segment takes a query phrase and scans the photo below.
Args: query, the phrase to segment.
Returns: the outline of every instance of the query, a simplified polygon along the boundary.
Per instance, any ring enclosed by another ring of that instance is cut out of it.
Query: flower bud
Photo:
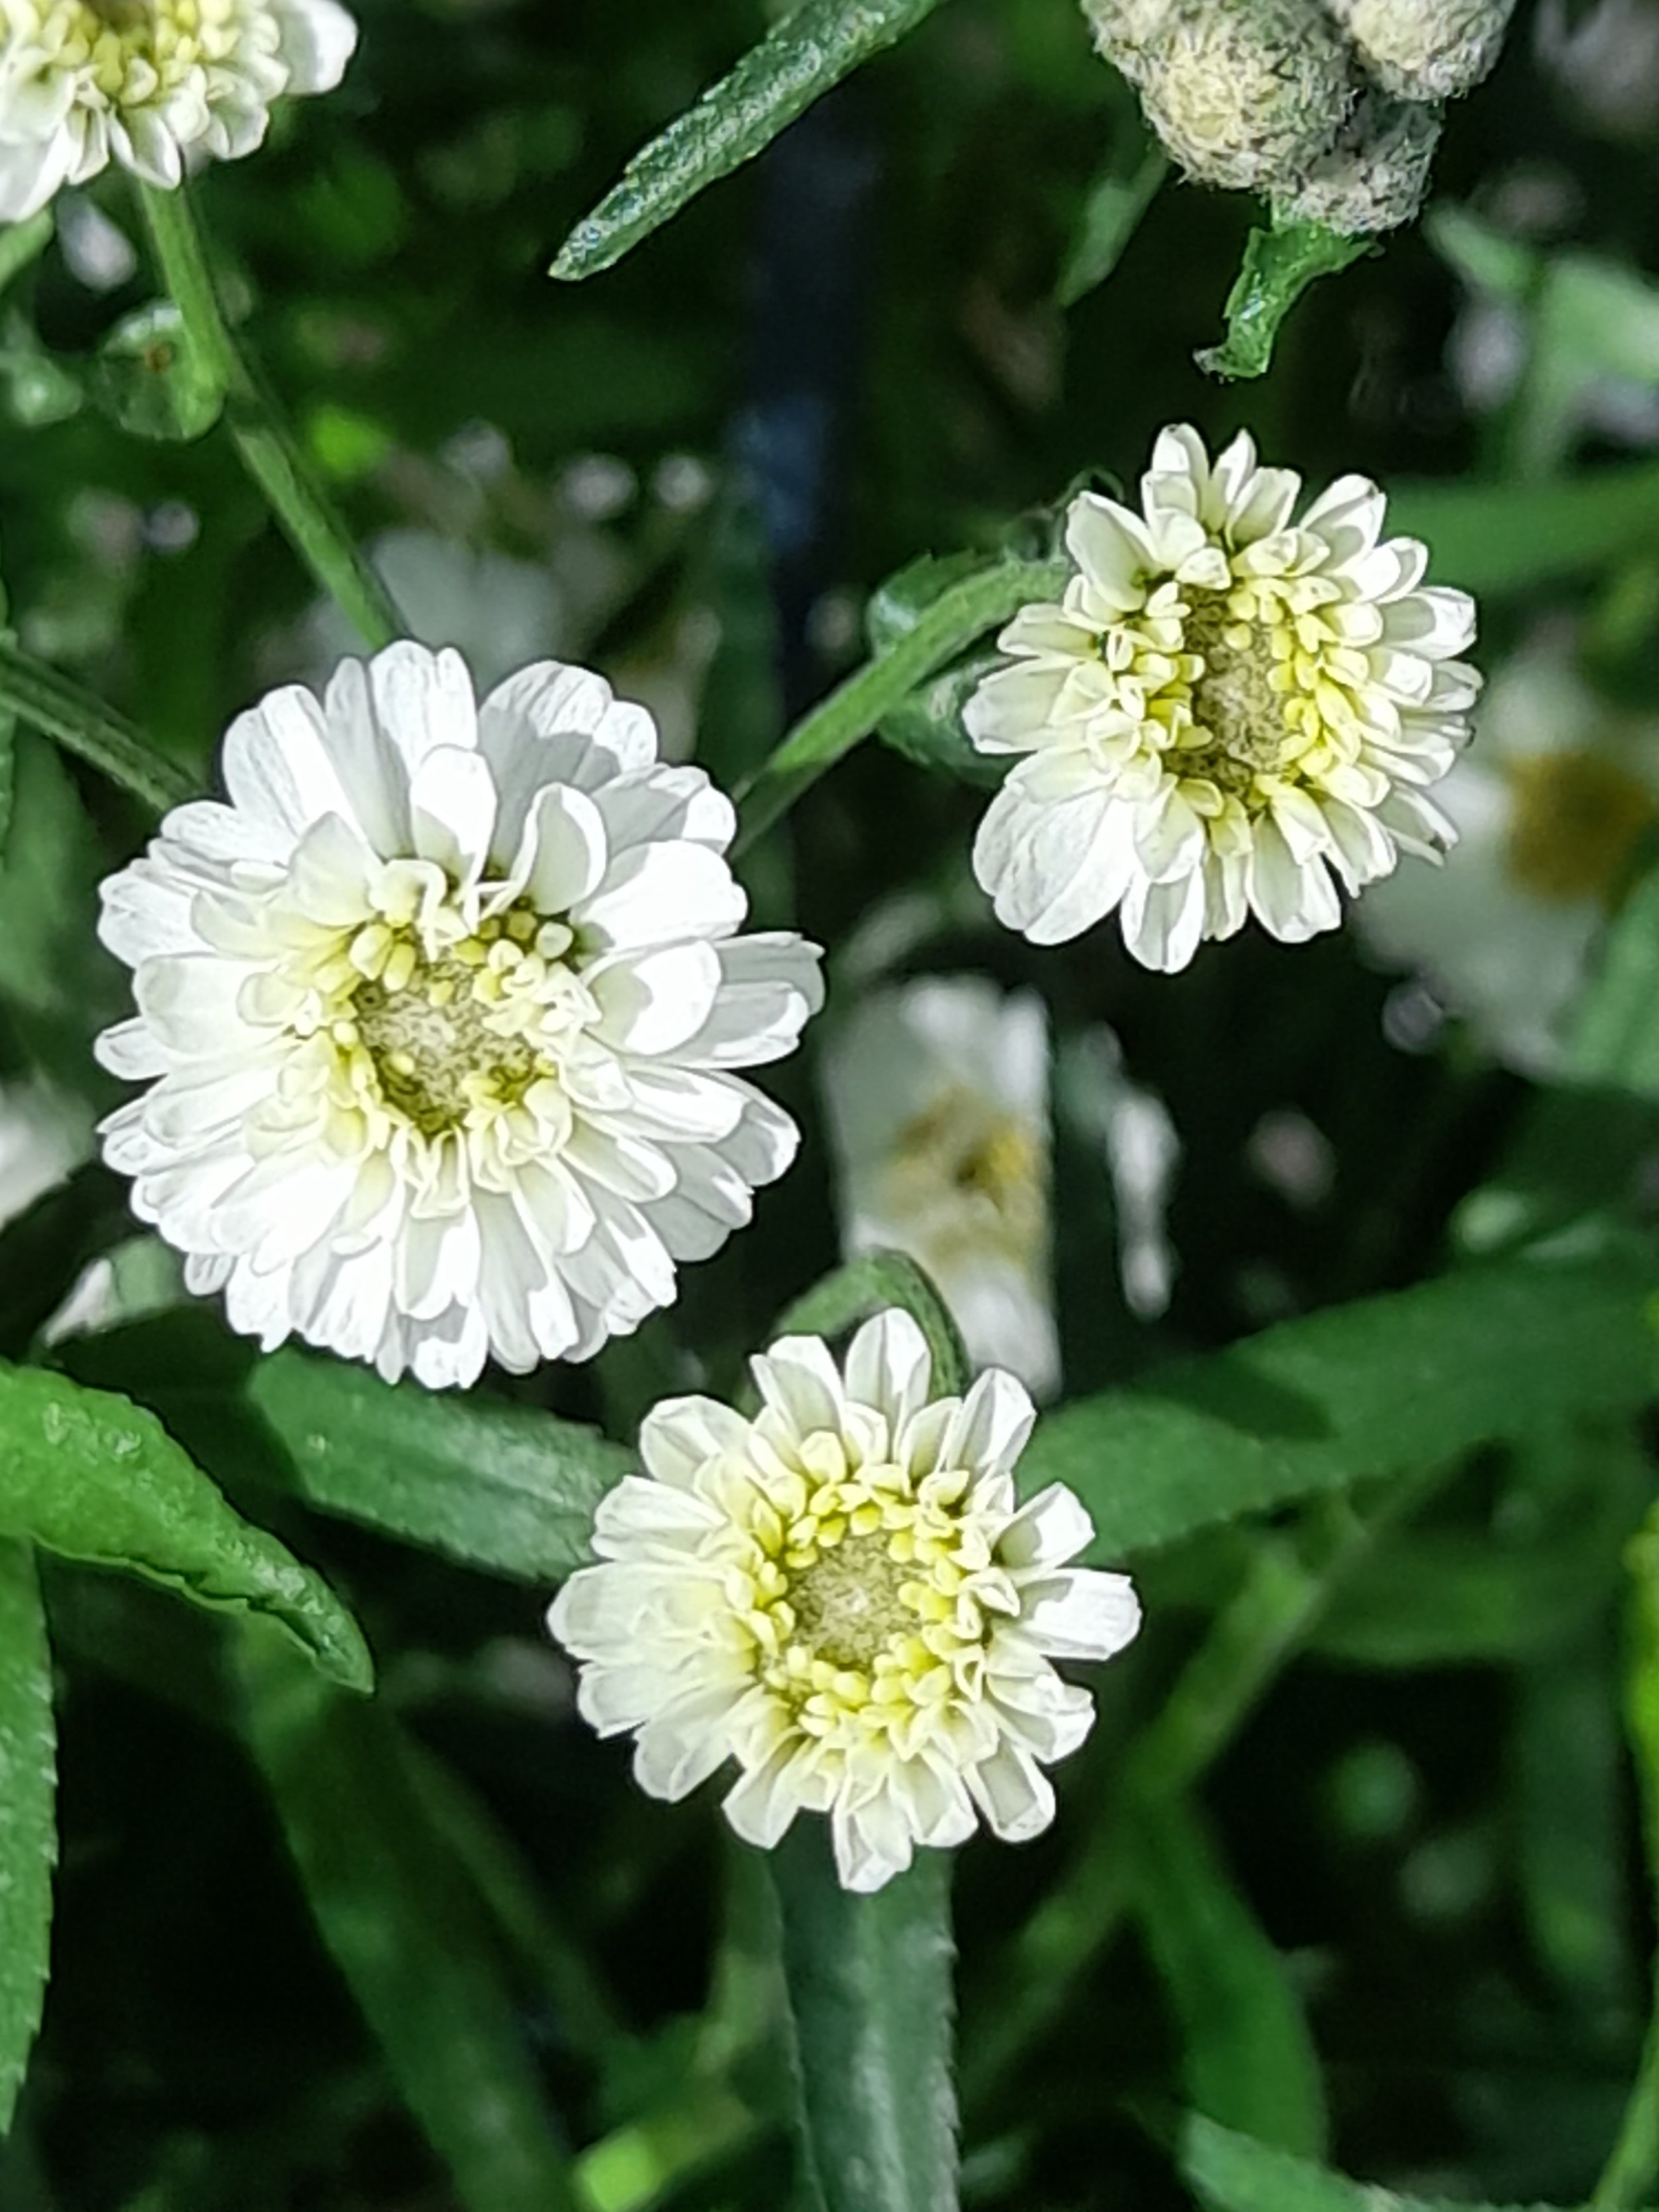
[[[1313,162],[1296,185],[1273,192],[1273,210],[1277,218],[1316,222],[1346,236],[1389,231],[1413,220],[1426,193],[1431,161],[1443,126],[1437,108],[1392,99],[1374,90],[1364,94],[1331,148]]]
[[[1266,191],[1302,176],[1317,155],[1330,144],[1352,103],[1353,77],[1346,42],[1316,0],[1084,0],[1102,52],[1138,87],[1147,118],[1173,156],[1197,179],[1224,186]]]
[[[1461,95],[1478,83],[1495,64],[1515,0],[1327,0],[1331,13],[1346,30],[1367,70],[1384,90],[1412,101],[1437,101]]]

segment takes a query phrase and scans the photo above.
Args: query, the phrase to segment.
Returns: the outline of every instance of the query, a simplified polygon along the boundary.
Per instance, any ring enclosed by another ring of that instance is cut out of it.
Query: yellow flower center
[[[822,1433],[807,1439],[781,1496],[773,1485],[752,1491],[739,1575],[738,1618],[750,1639],[756,1679],[778,1698],[791,1727],[846,1747],[871,1735],[896,1736],[903,1746],[954,1698],[978,1694],[994,1618],[1017,1611],[1016,1595],[968,1500],[971,1478],[963,1471],[938,1472],[915,1481],[896,1464],[850,1465],[842,1438]]]
[[[1018,1260],[1032,1261],[1041,1249],[1044,1227],[1042,1149],[1036,1132],[1013,1115],[997,1113],[965,1085],[949,1089],[900,1129],[888,1167],[883,1199],[890,1216],[914,1224],[929,1243],[937,1263],[963,1248],[981,1249],[988,1244]]]
[[[1509,760],[1504,765],[1511,786],[1513,810],[1508,833],[1505,863],[1518,886],[1541,900],[1566,902],[1594,897],[1611,907],[1626,876],[1638,842],[1659,819],[1659,811],[1648,787],[1620,766],[1589,751],[1565,751]]]
[[[133,107],[164,99],[208,67],[234,60],[250,36],[256,48],[274,54],[278,43],[276,27],[262,6],[250,16],[246,0],[9,0],[0,16],[11,38],[42,51],[49,69],[79,72],[82,94],[94,103]]]

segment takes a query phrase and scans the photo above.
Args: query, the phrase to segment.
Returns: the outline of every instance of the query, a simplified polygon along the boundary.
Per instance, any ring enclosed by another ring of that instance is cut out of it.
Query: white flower
[[[91,1116],[82,1106],[36,1082],[0,1085],[0,1227],[22,1214],[40,1198],[64,1181],[91,1150]]]
[[[114,161],[153,185],[177,187],[192,155],[234,159],[254,150],[264,138],[271,103],[284,95],[325,92],[338,83],[356,43],[356,22],[337,0],[5,0],[0,9],[0,221],[18,222],[41,210],[63,185],[84,183]]]
[[[849,1254],[885,1247],[908,1253],[933,1276],[958,1322],[970,1358],[1006,1366],[1039,1397],[1058,1388],[1060,1364],[1050,1279],[1048,1053],[1045,1007],[1033,993],[1003,994],[982,978],[927,978],[872,995],[826,1043],[823,1085],[840,1170],[843,1243]]]
[[[1473,641],[1474,605],[1462,592],[1421,587],[1427,550],[1410,538],[1381,539],[1384,497],[1364,478],[1343,477],[1291,522],[1300,479],[1289,471],[1257,468],[1252,441],[1243,433],[1212,467],[1196,433],[1183,425],[1161,433],[1144,486],[1141,515],[1090,492],[1071,506],[1066,538],[1077,568],[1061,605],[1024,607],[999,640],[1013,661],[986,678],[968,706],[967,728],[981,750],[1021,754],[980,826],[975,869],[1002,921],[1039,944],[1073,939],[1116,908],[1128,950],[1146,965],[1170,972],[1187,965],[1201,939],[1231,937],[1253,911],[1274,936],[1295,943],[1340,922],[1334,874],[1352,891],[1393,869],[1401,849],[1434,859],[1455,832],[1423,791],[1452,765],[1480,678],[1453,657]]]
[[[199,802],[169,814],[149,854],[105,886],[104,940],[134,969],[138,1018],[105,1034],[100,1056],[118,1074],[159,1080],[103,1125],[107,1160],[135,1179],[134,1211],[186,1255],[189,1288],[224,1294],[232,1325],[273,1347],[290,1334],[434,1386],[471,1382],[489,1354],[515,1372],[550,1358],[583,1358],[676,1296],[675,1262],[706,1257],[750,1217],[752,1190],[785,1170],[798,1143],[793,1122],[732,1071],[787,1054],[818,1000],[817,951],[791,933],[736,937],[746,902],[724,859],[733,809],[699,769],[659,765],[651,718],[586,671],[543,661],[499,685],[480,705],[461,658],[404,642],[337,671],[322,702],[300,686],[275,691],[230,728],[223,757],[231,805]]]
[[[1140,1612],[1127,1577],[1070,1567],[1094,1532],[1073,1492],[1055,1485],[1018,1509],[1011,1473],[1035,1418],[1028,1395],[1009,1374],[986,1372],[963,1399],[930,1399],[930,1358],[916,1322],[895,1309],[859,1330],[842,1371],[819,1338],[784,1338],[751,1364],[763,1407],[752,1421],[705,1397],[665,1401],[646,1420],[640,1442],[647,1477],[628,1477],[600,1505],[593,1539],[602,1563],[574,1575],[550,1610],[552,1632],[582,1662],[579,1708],[603,1735],[637,1729],[635,1775],[649,1795],[677,1801],[732,1759],[741,1771],[724,1808],[739,1836],[772,1847],[802,1809],[830,1814],[839,1876],[847,1888],[872,1891],[908,1866],[915,1844],[956,1845],[973,1832],[975,1809],[1003,1839],[1024,1840],[1049,1825],[1054,1797],[1042,1767],[1077,1748],[1094,1718],[1090,1695],[1059,1678],[1050,1660],[1105,1660],[1128,1644]]]
[[[1462,839],[1455,861],[1434,875],[1415,871],[1381,887],[1355,911],[1361,936],[1388,963],[1425,970],[1437,992],[1506,1063],[1526,1073],[1546,1076],[1559,1066],[1565,1029],[1587,980],[1590,955],[1626,879],[1640,839],[1659,822],[1659,718],[1621,715],[1604,706],[1577,677],[1559,641],[1542,637],[1498,672],[1480,710],[1480,747],[1455,767],[1440,794]]]

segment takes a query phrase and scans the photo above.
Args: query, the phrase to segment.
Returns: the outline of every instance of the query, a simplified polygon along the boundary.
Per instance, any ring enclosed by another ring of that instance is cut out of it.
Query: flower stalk
[[[204,373],[223,393],[228,426],[245,465],[293,546],[323,589],[335,599],[370,647],[379,650],[406,633],[406,626],[386,591],[341,520],[303,449],[230,331],[187,188],[164,190],[141,183],[138,194],[148,232],[165,287],[177,307]]]

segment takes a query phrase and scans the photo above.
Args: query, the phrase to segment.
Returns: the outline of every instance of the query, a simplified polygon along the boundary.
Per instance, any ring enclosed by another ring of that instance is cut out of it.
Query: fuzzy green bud
[[[1431,162],[1443,128],[1437,108],[1395,100],[1374,90],[1363,96],[1331,148],[1311,164],[1303,178],[1291,188],[1276,190],[1272,199],[1277,218],[1317,222],[1345,236],[1364,235],[1396,228],[1414,218],[1426,194]]]
[[[1326,0],[1332,15],[1345,27],[1368,72],[1384,90],[1408,100],[1440,101],[1467,93],[1486,75],[1497,60],[1515,0]]]
[[[1346,42],[1316,0],[1084,0],[1101,50],[1139,88],[1146,116],[1171,155],[1196,179],[1224,186],[1267,191],[1302,175],[1339,131],[1354,97],[1353,75]]]

